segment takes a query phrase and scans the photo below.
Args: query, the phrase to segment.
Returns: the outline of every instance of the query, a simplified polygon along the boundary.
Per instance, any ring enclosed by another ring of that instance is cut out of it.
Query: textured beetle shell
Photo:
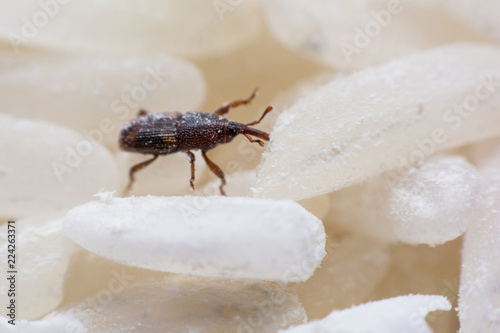
[[[213,148],[223,143],[230,142],[236,136],[235,132],[230,130],[227,126],[228,122],[224,117],[210,113],[192,112],[182,113],[176,112],[174,113],[161,113],[138,117],[125,125],[122,130],[120,136],[120,145],[124,150],[148,154],[168,154],[183,151],[200,149],[205,151]]]
[[[179,150],[178,143],[177,133],[181,117],[181,113],[162,113],[145,116],[140,116],[124,125],[120,135],[120,144],[121,148],[127,151],[156,154],[166,154],[173,153]]]

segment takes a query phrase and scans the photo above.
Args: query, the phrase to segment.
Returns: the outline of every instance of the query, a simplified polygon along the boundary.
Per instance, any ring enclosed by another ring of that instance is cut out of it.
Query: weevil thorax
[[[215,114],[198,112],[188,112],[182,114],[181,122],[179,128],[178,136],[180,148],[183,150],[197,150],[195,149],[208,150],[214,148],[219,145],[229,142],[236,136],[229,130],[228,125],[229,121],[223,117]]]

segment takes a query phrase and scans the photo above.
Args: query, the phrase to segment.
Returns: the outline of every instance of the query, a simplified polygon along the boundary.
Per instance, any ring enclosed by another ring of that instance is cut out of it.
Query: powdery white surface
[[[146,283],[129,287],[118,293],[114,293],[109,297],[103,298],[99,294],[69,308],[63,314],[78,318],[90,332],[190,332],[250,332],[275,333],[277,329],[305,323],[307,318],[304,310],[295,296],[285,292],[283,288],[274,283],[260,283],[222,279],[191,277],[172,275],[165,277],[163,281]]]
[[[309,94],[279,116],[258,174],[255,196],[280,199],[303,199],[343,188],[390,169],[404,170],[437,152],[495,135],[500,133],[500,114],[497,110],[500,103],[500,47],[466,44],[457,44],[438,48],[356,73],[318,88],[315,93]]]
[[[327,220],[348,229],[387,241],[398,241],[413,244],[422,244],[437,245],[456,238],[464,232],[468,223],[480,215],[480,203],[481,179],[476,169],[461,156],[439,155],[431,158],[417,167],[400,174],[389,171],[379,176],[370,178],[364,182],[344,189],[331,194],[330,214]]]
[[[148,197],[115,198],[109,197],[79,206],[68,212],[64,219],[65,232],[75,242],[91,252],[122,264],[162,271],[205,276],[232,278],[248,278],[285,281],[303,281],[310,277],[324,256],[325,234],[321,221],[294,202],[232,197]]]
[[[257,33],[259,25],[256,1],[210,2],[202,0],[189,0],[180,2],[175,0],[147,0],[139,2],[128,0],[113,0],[107,1],[91,0],[84,3],[69,1],[40,2],[35,0],[30,0],[17,3],[1,0],[0,5],[0,38],[12,44],[14,51],[28,44],[46,46],[72,52],[90,51],[96,53],[116,53],[129,55],[150,54],[209,55],[228,51],[246,42]]]
[[[500,248],[499,244],[500,234],[500,141],[497,139],[480,145],[473,146],[468,153],[477,166],[483,178],[484,214],[481,218],[470,222],[465,235],[465,240],[462,253],[462,267],[460,280],[459,301],[458,309],[461,326],[460,332],[466,333],[473,332],[491,333],[500,331]]]
[[[7,322],[8,318],[0,317],[0,329],[2,333],[12,332],[33,333],[85,333],[89,330],[77,319],[74,316],[66,314],[61,314],[42,320],[36,321],[20,320],[16,321],[16,325],[12,325]]]
[[[203,77],[197,68],[187,61],[170,56],[123,57],[107,55],[80,56],[42,55],[37,57],[21,54],[17,64],[13,65],[10,54],[0,54],[0,99],[2,103],[1,112],[9,113],[17,116],[45,120],[75,129],[94,140],[116,149],[118,145],[118,135],[124,123],[137,115],[138,109],[143,108],[152,113],[159,112],[194,110],[201,104],[205,94],[205,85]],[[26,98],[26,91],[29,91],[29,98]]]
[[[362,1],[322,0],[270,0],[262,2],[267,20],[272,32],[278,40],[293,50],[300,52],[338,69],[347,71],[365,68],[375,65],[428,48],[460,41],[474,41],[480,38],[455,22],[446,15],[435,8],[433,4],[411,1],[366,0]]]
[[[432,333],[432,331],[425,321],[425,317],[429,312],[439,310],[451,310],[451,305],[445,297],[432,295],[407,295],[364,304],[340,311],[334,311],[326,317],[318,321],[313,321],[304,325],[285,330],[279,331],[285,333],[364,333],[368,332],[373,333]]]
[[[117,167],[114,159],[108,150],[98,143],[91,143],[82,135],[74,131],[45,121],[29,120],[6,115],[0,113],[0,156],[6,156],[0,160],[0,211],[2,216],[19,217],[33,215],[39,215],[45,212],[62,210],[86,202],[99,190],[112,190],[118,187]]]

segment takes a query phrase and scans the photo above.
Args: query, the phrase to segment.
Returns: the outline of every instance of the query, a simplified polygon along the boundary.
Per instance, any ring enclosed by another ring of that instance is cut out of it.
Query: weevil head
[[[231,141],[234,137],[240,134],[248,135],[256,137],[266,141],[269,141],[269,134],[264,132],[248,126],[240,123],[229,121],[228,122],[226,127],[227,129],[227,142]]]
[[[241,128],[243,125],[233,121],[228,121],[226,125],[225,136],[225,142],[231,142],[237,135],[242,133]]]

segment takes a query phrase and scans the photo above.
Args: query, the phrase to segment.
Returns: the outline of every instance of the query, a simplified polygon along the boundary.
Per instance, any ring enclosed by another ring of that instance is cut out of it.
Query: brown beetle
[[[223,171],[207,157],[206,152],[222,144],[230,142],[239,134],[243,134],[250,142],[257,142],[260,146],[264,146],[264,141],[252,139],[252,135],[268,142],[269,134],[250,127],[249,126],[258,124],[273,107],[268,106],[259,120],[247,124],[243,124],[228,120],[224,116],[231,108],[250,103],[256,94],[257,88],[249,98],[234,101],[223,105],[213,113],[193,112],[179,113],[181,112],[161,113],[148,115],[146,111],[140,110],[137,118],[124,125],[119,138],[120,147],[126,151],[148,154],[153,154],[152,158],[133,166],[129,172],[129,183],[125,191],[130,190],[134,181],[134,174],[149,165],[160,155],[170,154],[182,151],[187,153],[191,166],[191,174],[190,185],[194,191],[195,167],[195,156],[191,150],[201,150],[203,158],[212,172],[221,179],[220,191],[222,195],[226,195],[223,188],[226,183]]]

